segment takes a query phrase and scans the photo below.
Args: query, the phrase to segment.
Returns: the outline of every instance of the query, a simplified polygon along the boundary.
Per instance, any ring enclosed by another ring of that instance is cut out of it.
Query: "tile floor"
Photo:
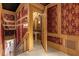
[[[21,54],[17,55],[18,56],[68,56],[68,55],[62,52],[55,49],[53,49],[50,47],[48,47],[48,52],[46,54],[42,46],[40,41],[35,41],[34,48],[31,52],[25,52]]]

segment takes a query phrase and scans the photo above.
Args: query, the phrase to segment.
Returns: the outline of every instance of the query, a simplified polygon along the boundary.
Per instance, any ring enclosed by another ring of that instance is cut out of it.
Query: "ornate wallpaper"
[[[21,38],[22,40],[24,36],[27,31],[27,22],[28,24],[27,18],[25,18],[17,22],[17,26],[18,24],[16,31],[17,37],[16,35],[17,38],[16,39],[18,43],[19,41],[18,45],[21,41]]]
[[[20,26],[17,26],[16,29],[16,46],[17,44],[17,47],[20,42]]]
[[[27,13],[27,8],[26,8],[23,6],[17,13],[16,15],[17,19],[17,20],[26,15],[27,15],[28,11]]]
[[[27,31],[27,28],[23,28],[23,24],[22,27],[22,38],[23,38]]]
[[[3,17],[7,20],[15,20],[15,16],[10,14],[4,14],[4,16]]]
[[[20,12],[17,12],[16,17],[17,21],[20,17]]]
[[[54,43],[62,45],[63,43],[62,39],[61,39],[57,37],[48,36],[48,41],[54,42]]]
[[[26,18],[25,18],[21,20],[19,20],[21,18],[27,14],[27,8],[25,6],[21,6],[23,7],[19,9],[16,15],[16,19],[20,21],[17,22],[16,24],[20,26],[17,26],[17,31],[16,29],[17,34],[16,32],[17,36],[16,34],[17,38],[16,38],[18,45],[21,41],[21,40],[26,32],[27,30],[27,28],[23,28],[23,23],[24,23]],[[19,42],[19,43],[18,44],[18,42]]]
[[[27,14],[27,8],[23,7],[22,7],[21,11],[22,10],[21,12],[23,17],[24,16]]]
[[[48,31],[48,32],[57,33],[57,6],[57,5],[50,8],[48,8],[47,15],[47,25],[48,29],[47,27]]]
[[[67,3],[61,5],[61,16],[62,14],[61,19],[62,17],[61,22],[61,32],[62,34],[73,35],[79,35],[79,4],[75,3],[77,4],[73,3],[65,4]]]
[[[18,26],[17,31],[17,42],[19,45],[20,41],[20,26]]]
[[[15,43],[16,41],[15,47],[18,43],[18,25],[16,28],[16,38]]]

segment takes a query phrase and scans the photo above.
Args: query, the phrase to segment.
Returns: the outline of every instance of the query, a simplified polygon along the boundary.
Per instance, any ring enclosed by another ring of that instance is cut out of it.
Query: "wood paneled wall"
[[[48,18],[49,16],[48,21],[49,22],[51,22],[51,24],[48,23],[48,25],[52,25],[47,27],[51,30],[52,30],[50,33],[48,30],[48,45],[52,47],[62,51],[68,54],[73,55],[79,55],[79,44],[78,46],[79,42],[79,38],[78,34],[79,34],[78,32],[79,28],[78,29],[79,23],[79,19],[78,21],[79,17],[78,18],[79,10],[79,4],[74,3],[73,5],[73,3],[69,3],[69,4],[64,3],[64,4],[51,4],[47,5],[49,11],[50,11],[51,11],[51,12],[51,16],[54,12],[54,15],[54,16],[50,17],[48,12]],[[55,9],[54,7],[55,6],[57,5],[57,8],[56,6],[57,9],[58,10],[54,10],[57,12],[55,13],[56,12],[52,11],[51,10],[53,9]],[[56,27],[57,33],[55,31],[53,32],[52,33],[53,29],[55,29]],[[62,44],[59,44],[59,43],[61,40]],[[54,26],[53,28],[52,22],[54,25]],[[50,7],[52,9],[50,10]],[[57,24],[58,25],[55,24],[56,22]],[[56,18],[52,18],[55,17],[56,17]],[[57,13],[57,15],[55,15],[56,14]],[[57,22],[56,19],[57,18]],[[58,38],[60,39],[57,39]]]
[[[28,21],[29,23],[28,18],[28,8],[27,4],[20,4],[16,11],[16,44],[15,44],[17,51],[16,53],[18,54],[18,51],[22,51],[19,53],[21,53],[27,50],[27,46],[26,48],[27,44],[27,42],[26,44],[28,37]]]

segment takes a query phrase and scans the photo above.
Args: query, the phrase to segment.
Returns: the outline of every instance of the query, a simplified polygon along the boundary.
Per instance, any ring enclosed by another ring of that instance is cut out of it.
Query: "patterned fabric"
[[[57,4],[56,6],[54,6],[50,8],[48,8],[47,15],[47,28],[48,26],[47,30],[48,28],[48,32],[57,33],[57,10],[56,12],[57,8]]]
[[[54,43],[62,45],[63,42],[60,38],[56,37],[48,36],[48,41],[54,42]]]
[[[17,29],[17,34],[16,32],[17,36],[17,39],[16,37],[17,44],[19,44],[21,43],[21,38],[22,40],[24,36],[27,31],[27,28],[23,28],[23,23],[27,23],[27,20],[24,20],[28,18],[25,18],[21,20],[16,23],[18,25],[19,25]],[[19,9],[16,15],[16,19],[18,20],[25,16],[27,13],[27,8],[25,6],[21,6],[23,7]],[[19,45],[17,45],[17,46],[18,46]]]
[[[17,21],[20,17],[20,12],[17,12],[16,17]]]
[[[18,25],[16,31],[17,29],[17,34],[16,32],[17,36],[17,41],[19,41],[20,43],[21,38],[22,40],[24,36],[27,31],[27,28],[23,26],[25,25],[22,25],[27,23],[27,18],[23,18],[25,19],[22,19],[22,21],[18,21],[17,24],[20,24]]]
[[[4,18],[7,20],[15,20],[15,16],[13,15],[8,14],[4,14],[4,15],[3,19]]]
[[[17,44],[21,43],[20,42],[20,26],[18,26],[17,31]]]
[[[21,11],[22,9],[21,14],[23,16],[25,16],[27,13],[27,9],[28,8],[22,7]]]
[[[16,28],[16,38],[15,43],[16,41],[15,48],[18,43],[18,25]]]
[[[16,16],[17,20],[26,15],[27,15],[28,11],[27,13],[27,8],[24,7],[24,6],[17,12]]]
[[[77,4],[73,3],[65,4],[67,3],[61,5],[61,16],[62,14],[61,19],[62,17],[61,22],[61,32],[62,34],[73,35],[79,35],[79,4],[75,3]]]
[[[6,12],[2,18],[4,20],[2,21],[4,25],[15,25],[15,22],[7,22],[6,20],[10,21],[14,21],[15,20],[15,16],[10,14],[6,14]],[[14,26],[5,26],[5,29],[14,29],[16,27]]]

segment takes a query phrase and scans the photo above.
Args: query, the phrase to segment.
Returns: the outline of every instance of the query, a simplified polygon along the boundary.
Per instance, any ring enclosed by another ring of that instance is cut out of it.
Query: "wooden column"
[[[3,46],[2,39],[3,41],[2,32],[2,22],[1,24],[2,21],[1,16],[2,8],[2,4],[0,2],[0,56],[4,55],[3,54]]]

